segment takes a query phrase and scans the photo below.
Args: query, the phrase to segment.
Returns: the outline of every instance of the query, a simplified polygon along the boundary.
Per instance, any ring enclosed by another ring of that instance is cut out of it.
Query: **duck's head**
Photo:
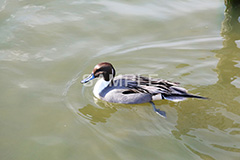
[[[103,77],[105,81],[109,81],[113,79],[115,75],[115,70],[111,63],[107,62],[103,62],[98,64],[94,67],[94,68],[91,74],[86,78],[81,81],[81,83],[86,83],[91,80],[95,78],[102,77]]]

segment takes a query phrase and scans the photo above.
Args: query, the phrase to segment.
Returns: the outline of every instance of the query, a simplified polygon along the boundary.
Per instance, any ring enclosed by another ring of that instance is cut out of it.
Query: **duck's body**
[[[94,87],[93,93],[97,98],[113,103],[134,104],[145,103],[149,102],[153,104],[152,101],[157,100],[165,99],[175,101],[179,101],[183,100],[187,98],[198,98],[205,99],[205,97],[198,96],[187,93],[187,90],[183,88],[177,86],[178,83],[168,81],[160,79],[153,79],[137,75],[125,75],[115,76],[115,70],[111,64],[106,62],[96,65],[91,75],[87,78],[82,81],[83,84],[97,77],[102,76],[97,82]],[[154,105],[154,110],[158,113],[163,111],[157,110]]]
[[[145,103],[151,101],[152,99],[152,95],[146,92],[144,92],[133,88],[137,88],[139,86],[136,81],[132,81],[129,76],[124,75],[122,76],[118,76],[113,79],[108,85],[108,86],[103,89],[100,87],[98,86],[104,86],[105,83],[106,85],[106,81],[103,80],[105,79],[100,79],[96,84],[94,87],[94,88],[93,92],[96,97],[106,101],[114,103],[133,104]]]

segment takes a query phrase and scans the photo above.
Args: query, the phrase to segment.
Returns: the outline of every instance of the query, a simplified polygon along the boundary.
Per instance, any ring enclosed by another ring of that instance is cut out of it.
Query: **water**
[[[186,1],[182,0],[168,1],[98,1],[62,0],[54,1],[46,0],[36,1],[22,0],[16,1],[0,0],[0,86],[1,90],[0,103],[0,160],[56,159],[58,160],[75,159],[180,159],[187,160],[198,159],[239,159],[240,155],[240,89],[240,72],[239,41],[234,42],[232,32],[228,27],[228,21],[224,22],[224,4],[221,0]],[[94,66],[101,61],[108,61],[112,63],[119,74],[137,73],[142,74],[156,74],[161,78],[179,82],[192,93],[209,97],[209,101],[192,99],[177,103],[166,101],[156,102],[156,106],[167,113],[167,118],[163,119],[154,113],[150,104],[132,105],[125,105],[111,104],[94,99],[92,92],[92,86],[87,87],[80,84],[83,75],[91,72]]]

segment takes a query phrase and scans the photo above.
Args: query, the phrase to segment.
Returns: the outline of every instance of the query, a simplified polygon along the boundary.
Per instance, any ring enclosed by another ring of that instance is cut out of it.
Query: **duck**
[[[144,76],[132,74],[120,75],[116,76],[116,71],[111,63],[107,62],[101,62],[95,66],[92,72],[88,77],[84,78],[81,82],[83,84],[88,82],[96,78],[99,78],[94,87],[93,92],[94,96],[99,99],[112,103],[129,104],[133,104],[150,103],[153,107],[153,109],[156,113],[165,118],[166,116],[166,112],[156,108],[156,107],[153,101],[162,100],[168,100],[176,102],[182,101],[188,98],[206,99],[208,98],[188,93],[188,91],[184,88],[180,87],[178,82],[173,82],[166,80],[158,78],[152,78]]]

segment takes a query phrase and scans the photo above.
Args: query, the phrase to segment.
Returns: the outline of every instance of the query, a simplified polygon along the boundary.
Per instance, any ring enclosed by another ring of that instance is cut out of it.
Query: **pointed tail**
[[[209,99],[206,97],[204,97],[196,95],[188,94],[189,93],[185,94],[173,94],[169,95],[165,94],[162,95],[163,99],[164,99],[176,102],[184,100],[187,98],[192,98],[205,99]]]

